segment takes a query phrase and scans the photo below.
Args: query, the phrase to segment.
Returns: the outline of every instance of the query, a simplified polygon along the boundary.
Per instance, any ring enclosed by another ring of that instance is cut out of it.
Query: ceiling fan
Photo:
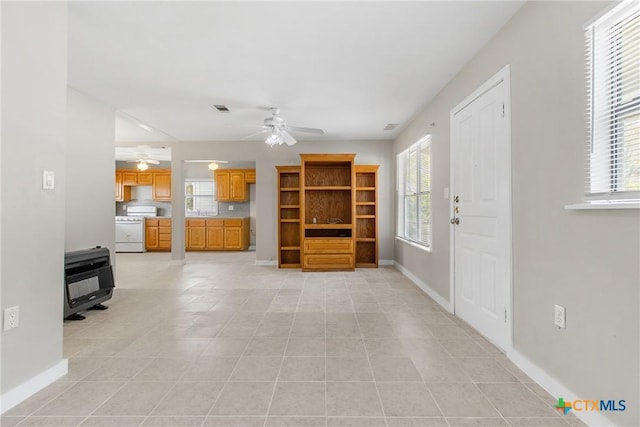
[[[116,147],[116,160],[121,160],[133,163],[137,163],[137,169],[143,171],[149,168],[149,164],[159,165],[161,160],[170,160],[170,155],[164,152],[168,150],[164,148],[153,148],[147,145],[140,145],[142,146],[130,147]]]
[[[289,126],[284,119],[280,116],[280,112],[279,108],[273,107],[266,108],[271,111],[272,116],[265,118],[262,126],[263,130],[247,137],[246,139],[262,133],[271,133],[264,142],[271,146],[278,145],[285,143],[290,146],[295,144],[298,141],[292,136],[290,132],[297,132],[310,133],[319,135],[323,135],[324,131],[322,129],[302,127],[293,126]]]

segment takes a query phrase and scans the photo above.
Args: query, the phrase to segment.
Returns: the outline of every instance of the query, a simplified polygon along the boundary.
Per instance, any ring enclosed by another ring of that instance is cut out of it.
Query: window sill
[[[601,210],[606,209],[610,210],[615,209],[640,209],[640,200],[597,200],[585,202],[574,204],[565,205],[565,210]]]
[[[394,236],[396,240],[416,248],[419,249],[428,253],[432,253],[431,247],[427,247],[416,243],[398,236]]]

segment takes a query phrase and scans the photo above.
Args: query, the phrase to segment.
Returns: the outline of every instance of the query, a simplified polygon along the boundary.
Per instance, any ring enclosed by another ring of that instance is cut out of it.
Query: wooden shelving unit
[[[278,266],[281,268],[301,268],[300,232],[300,166],[277,166],[278,186]]]
[[[355,238],[354,231],[355,209],[355,177],[354,162],[355,154],[301,154],[301,167],[300,174],[301,200],[300,204],[302,224],[301,229],[302,267],[303,271],[350,270],[355,269]]]
[[[377,204],[377,176],[378,166],[366,166],[354,165],[355,154],[301,154],[301,166],[277,166],[278,184],[278,265],[282,268],[300,268],[304,271],[352,270],[358,267],[378,267]]]
[[[368,267],[373,268],[378,267],[378,231],[377,216],[377,180],[378,165],[355,165],[355,182],[356,180],[355,195],[356,239],[356,267],[361,268]]]

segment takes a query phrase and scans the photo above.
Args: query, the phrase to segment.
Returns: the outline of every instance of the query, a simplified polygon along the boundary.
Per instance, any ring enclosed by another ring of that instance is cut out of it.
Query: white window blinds
[[[399,203],[398,236],[429,248],[431,244],[430,174],[430,136],[427,136],[398,155],[397,162],[398,166],[399,192]]]
[[[586,28],[587,85],[589,134],[587,162],[587,194],[616,198],[638,198],[640,190],[640,10],[639,2],[626,0],[621,3]]]

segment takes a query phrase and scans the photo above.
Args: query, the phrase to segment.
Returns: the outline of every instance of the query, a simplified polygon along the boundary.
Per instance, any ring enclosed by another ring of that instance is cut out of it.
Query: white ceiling
[[[505,23],[521,5],[521,1],[337,2],[87,2],[69,2],[69,85],[112,106],[123,114],[118,117],[117,141],[216,140],[239,140],[258,131],[268,113],[258,106],[278,106],[289,125],[324,129],[324,136],[293,133],[298,140],[392,139]],[[226,104],[232,113],[222,114],[210,109],[209,104]],[[382,130],[388,123],[400,123],[395,131]],[[141,129],[135,120],[155,128],[151,132]]]

